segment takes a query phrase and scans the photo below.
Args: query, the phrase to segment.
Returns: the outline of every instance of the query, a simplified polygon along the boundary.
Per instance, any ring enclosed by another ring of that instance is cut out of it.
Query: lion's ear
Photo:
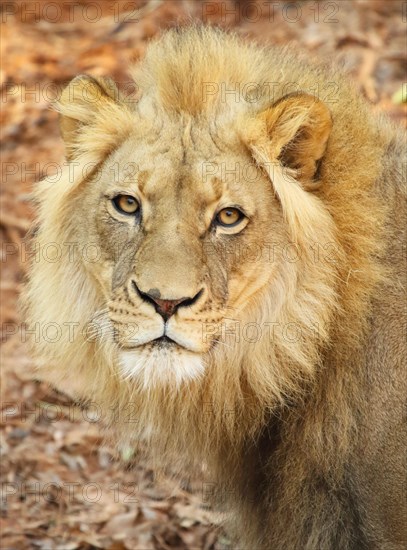
[[[271,161],[277,161],[287,168],[295,170],[296,178],[305,188],[311,188],[317,177],[319,162],[325,152],[332,125],[331,115],[326,105],[315,97],[305,93],[294,93],[283,97],[258,115],[262,123],[263,133],[262,140]]]
[[[75,146],[78,135],[82,126],[90,123],[98,112],[109,103],[120,102],[119,92],[113,80],[103,77],[94,77],[86,75],[81,75],[74,78],[66,87],[63,91],[57,105],[60,115],[60,128],[61,134],[66,146],[67,159],[71,160],[75,155]]]

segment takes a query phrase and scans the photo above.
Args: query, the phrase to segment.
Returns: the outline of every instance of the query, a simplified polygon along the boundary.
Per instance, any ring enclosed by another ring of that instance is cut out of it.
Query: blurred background
[[[313,56],[341,63],[375,110],[384,112],[398,124],[405,126],[406,104],[406,36],[407,2],[399,0],[310,1],[226,0],[163,0],[47,2],[49,1],[1,1],[1,162],[2,174],[1,203],[1,326],[2,332],[1,371],[1,537],[0,548],[4,550],[44,549],[49,550],[98,549],[122,550],[179,549],[228,549],[233,547],[221,527],[222,517],[207,506],[207,499],[211,484],[198,479],[173,480],[156,472],[129,449],[114,449],[102,440],[97,410],[84,411],[76,408],[67,394],[58,393],[36,379],[26,345],[27,334],[17,308],[17,300],[27,266],[28,250],[24,237],[34,217],[29,195],[36,183],[43,175],[56,173],[65,151],[59,135],[57,114],[50,109],[50,104],[69,80],[79,73],[112,76],[126,92],[131,92],[126,74],[128,66],[142,58],[149,40],[168,28],[194,20],[200,20],[226,28],[263,43],[292,44]]]

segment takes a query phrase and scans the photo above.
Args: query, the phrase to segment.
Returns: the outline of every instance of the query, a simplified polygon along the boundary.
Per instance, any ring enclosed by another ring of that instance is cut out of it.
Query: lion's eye
[[[136,213],[139,209],[139,204],[137,200],[133,197],[129,195],[117,195],[113,200],[115,207],[121,212],[125,214],[131,215]]]
[[[236,208],[224,208],[217,214],[216,219],[217,223],[225,227],[231,227],[237,225],[244,217],[243,213]]]

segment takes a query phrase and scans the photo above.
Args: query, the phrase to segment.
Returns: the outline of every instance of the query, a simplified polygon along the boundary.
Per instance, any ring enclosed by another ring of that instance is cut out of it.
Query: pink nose
[[[165,321],[174,314],[179,307],[190,306],[196,302],[203,293],[203,288],[194,296],[192,298],[188,297],[172,300],[163,299],[158,296],[162,295],[158,289],[154,288],[146,292],[140,290],[133,279],[132,285],[139,297],[153,305],[158,313],[162,316]]]
[[[176,300],[165,300],[154,298],[150,295],[149,295],[152,300],[157,304],[157,312],[165,319],[167,319],[174,314],[179,305],[188,300],[188,298],[183,298]]]

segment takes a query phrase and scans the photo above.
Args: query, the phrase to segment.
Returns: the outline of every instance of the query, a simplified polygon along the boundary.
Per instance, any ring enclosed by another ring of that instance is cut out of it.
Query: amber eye
[[[113,200],[115,207],[121,212],[125,214],[131,215],[136,213],[139,209],[139,204],[137,200],[133,197],[129,195],[117,195]]]
[[[244,217],[241,211],[236,208],[224,208],[218,213],[216,217],[216,221],[222,226],[229,227],[237,225]]]

